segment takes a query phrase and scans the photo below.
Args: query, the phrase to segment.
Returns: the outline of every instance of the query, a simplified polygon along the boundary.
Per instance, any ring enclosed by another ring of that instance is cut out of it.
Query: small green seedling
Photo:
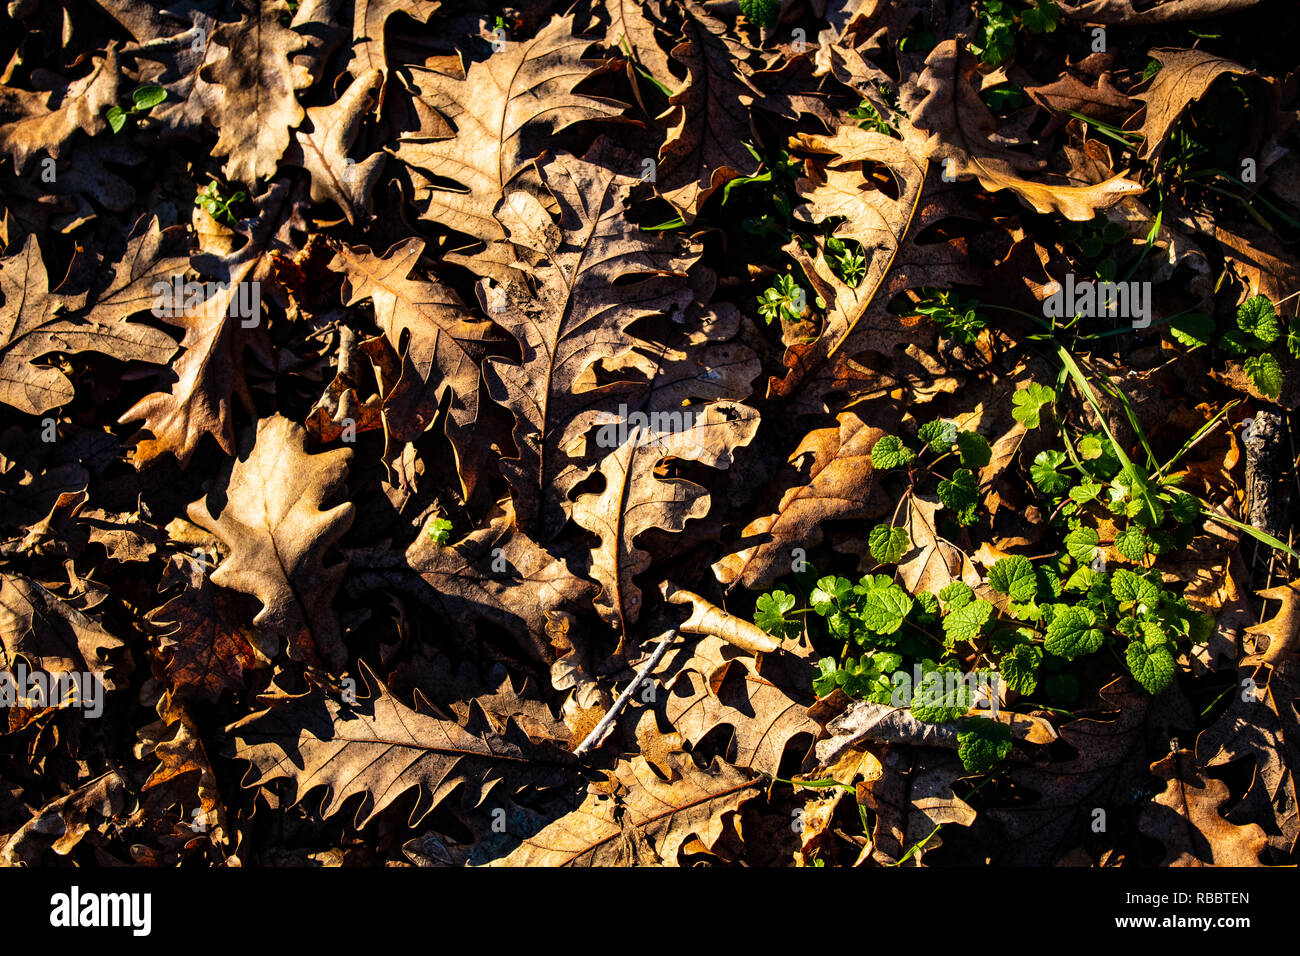
[[[230,206],[245,201],[248,197],[246,192],[242,190],[237,191],[228,197],[223,197],[217,183],[213,181],[197,194],[195,204],[204,210],[213,219],[228,226],[233,226],[236,220]]]
[[[806,291],[794,279],[792,275],[786,274],[777,277],[769,287],[757,298],[760,314],[769,325],[775,320],[786,322],[799,321],[809,315],[809,310]]]
[[[125,110],[116,105],[109,108],[105,117],[113,134],[121,132],[130,117],[147,112],[167,99],[167,92],[162,86],[155,84],[148,84],[138,87],[132,94],[132,106]]]
[[[428,534],[429,539],[438,546],[444,546],[449,543],[452,526],[452,522],[444,518],[434,518],[430,523]]]
[[[855,242],[846,242],[832,235],[825,243],[825,257],[833,272],[850,287],[856,287],[866,275],[866,261],[859,244]]]
[[[972,345],[987,324],[986,318],[979,310],[978,300],[964,298],[955,291],[924,288],[919,291],[922,297],[917,304],[909,308],[908,313],[923,315],[938,326],[942,335],[959,344]]]
[[[984,65],[997,66],[1009,61],[1014,54],[1017,36],[1020,29],[1035,34],[1055,32],[1063,14],[1055,0],[1033,0],[1027,5],[1006,0],[981,0],[978,8],[976,33],[970,47]]]

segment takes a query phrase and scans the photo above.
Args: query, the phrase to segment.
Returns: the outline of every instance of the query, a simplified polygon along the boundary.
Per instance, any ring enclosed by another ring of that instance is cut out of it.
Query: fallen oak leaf
[[[422,395],[407,417],[389,419],[395,442],[413,441],[424,431],[450,391],[445,430],[454,452],[465,495],[472,493],[484,468],[482,443],[474,441],[473,428],[479,417],[480,368],[478,354],[494,336],[489,323],[475,319],[454,291],[441,283],[411,277],[426,247],[422,240],[412,237],[379,257],[366,246],[336,245],[331,270],[344,273],[343,302],[350,307],[369,298],[374,310],[375,320],[394,350],[402,353],[404,370],[408,365],[414,387],[416,377],[432,394]]]
[[[884,757],[884,772],[877,778],[858,784],[858,800],[877,816],[872,833],[872,858],[887,865],[901,864],[907,855],[920,866],[924,852],[939,847],[943,842],[935,831],[951,824],[969,828],[976,820],[976,810],[955,794],[952,784],[967,774],[955,753],[930,747],[890,747]]]
[[[937,534],[937,514],[943,506],[937,498],[912,493],[907,497],[903,526],[913,547],[898,562],[899,579],[912,595],[924,590],[936,594],[952,581],[961,580],[975,588],[981,583],[980,575],[967,555],[955,545]]]
[[[578,121],[618,117],[622,103],[571,92],[581,81],[599,72],[603,67],[580,58],[593,41],[573,35],[574,17],[556,17],[531,39],[509,42],[503,51],[471,65],[462,79],[433,70],[409,66],[413,95],[455,125],[455,136],[430,140],[422,131],[403,136],[394,155],[401,161],[459,185],[465,191],[457,192],[434,184],[427,193],[428,204],[421,217],[458,230],[488,243],[502,237],[503,230],[493,213],[509,185],[539,153],[536,145]]]
[[[1263,826],[1271,844],[1280,854],[1291,854],[1300,840],[1300,803],[1297,799],[1296,773],[1300,770],[1300,721],[1295,701],[1300,700],[1300,662],[1294,657],[1283,660],[1276,668],[1247,668],[1238,671],[1235,691],[1223,716],[1197,736],[1195,749],[1198,766],[1219,767],[1245,759],[1254,767],[1251,782],[1242,800],[1223,815],[1230,821],[1239,824],[1255,822]]]
[[[418,792],[407,822],[413,827],[459,787],[471,807],[480,803],[492,787],[504,779],[516,788],[554,786],[566,780],[572,755],[550,744],[535,744],[510,720],[503,735],[492,732],[481,711],[475,711],[465,725],[410,709],[395,698],[363,663],[360,671],[368,687],[379,692],[354,706],[341,704],[318,689],[250,715],[227,728],[231,755],[251,764],[242,784],[250,788],[281,779],[290,779],[295,805],[319,787],[325,787],[320,814],[327,818],[339,812],[351,798],[361,796],[351,823],[358,829],[412,789]]]
[[[202,832],[210,842],[221,844],[228,842],[225,806],[199,728],[191,714],[168,692],[159,699],[156,709],[160,719],[138,730],[137,735],[141,742],[141,757],[156,757],[158,762],[141,788],[141,801],[161,811],[172,805],[191,806],[190,819],[182,818],[182,823],[195,826],[195,835]]]
[[[660,150],[654,183],[656,189],[677,211],[686,223],[692,222],[707,199],[730,180],[757,172],[760,163],[744,142],[756,140],[751,119],[751,109],[762,94],[751,84],[743,48],[725,35],[725,25],[691,2],[687,4],[684,28],[685,40],[673,48],[670,55],[686,68],[687,76],[679,89],[669,98],[671,127]]]
[[[865,275],[853,286],[841,280],[829,263],[824,240],[812,255],[794,240],[784,248],[801,267],[815,294],[827,303],[826,319],[814,342],[790,344],[783,359],[786,376],[769,381],[769,396],[795,397],[797,414],[821,414],[830,410],[825,397],[844,391],[857,395],[873,390],[882,395],[890,389],[882,374],[858,370],[854,357],[863,352],[884,356],[890,373],[921,396],[922,386],[939,378],[943,367],[919,353],[935,339],[935,331],[918,317],[898,316],[889,311],[890,301],[904,290],[925,284],[978,283],[964,238],[930,239],[945,219],[963,213],[955,187],[942,182],[926,156],[925,136],[900,115],[895,119],[901,134],[898,139],[851,125],[840,126],[831,138],[801,134],[790,145],[813,160],[810,175],[795,182],[803,202],[795,209],[795,217],[812,227],[842,218],[834,237],[857,242],[867,260]]]
[[[1206,93],[1215,81],[1224,75],[1259,76],[1255,72],[1231,60],[1201,50],[1160,48],[1149,51],[1149,57],[1161,63],[1161,69],[1155,75],[1146,91],[1134,95],[1134,99],[1143,104],[1139,132],[1144,137],[1138,157],[1158,163],[1172,129],[1187,108]]]
[[[681,654],[653,674],[668,691],[664,714],[678,733],[695,748],[722,726],[731,730],[720,755],[734,766],[776,776],[789,747],[803,735],[807,740],[798,756],[802,758],[819,727],[808,715],[811,680],[815,671],[809,642],[787,642],[782,654],[764,659],[761,670],[753,658],[737,656],[741,648],[711,634],[698,640],[689,655]]]
[[[386,54],[384,33],[388,20],[396,14],[402,14],[412,19],[418,24],[426,24],[441,5],[439,0],[354,0],[351,40],[352,58],[351,66],[355,65],[354,76],[375,71],[387,71],[389,67]]]
[[[61,856],[66,856],[94,829],[101,831],[127,809],[133,799],[128,783],[115,769],[83,784],[64,796],[48,802],[25,824],[8,838],[0,852],[0,859],[10,866],[40,864],[42,854],[48,849]]]
[[[717,759],[707,769],[698,768],[687,753],[666,756],[676,775],[667,781],[661,780],[652,765],[641,755],[617,764],[612,775],[626,792],[612,796],[591,791],[580,807],[546,826],[508,855],[489,864],[495,866],[596,866],[625,865],[636,860],[625,840],[627,828],[651,843],[654,853],[664,865],[676,866],[682,846],[694,835],[707,850],[717,844],[728,827],[727,818],[759,793],[757,779]]]
[[[1256,592],[1258,596],[1267,600],[1277,600],[1282,603],[1278,611],[1271,619],[1246,627],[1246,633],[1269,636],[1269,644],[1265,652],[1242,660],[1240,666],[1248,666],[1258,663],[1266,664],[1275,669],[1300,650],[1300,579],[1283,585]]]
[[[594,606],[608,624],[618,627],[624,638],[641,613],[641,594],[633,579],[650,565],[650,555],[635,543],[638,536],[654,528],[674,534],[683,531],[688,520],[706,517],[713,500],[703,486],[683,478],[661,476],[660,466],[666,460],[696,463],[721,471],[730,467],[738,450],[751,442],[759,426],[758,411],[738,400],[746,397],[761,365],[748,347],[732,341],[741,325],[738,310],[724,305],[704,316],[696,329],[655,356],[648,346],[639,350],[656,358],[654,370],[639,399],[634,393],[597,432],[597,445],[616,446],[606,453],[598,468],[606,483],[602,492],[580,495],[571,508],[574,522],[601,538],[593,551],[588,573],[603,587]],[[602,444],[602,435],[623,431]]]
[[[1179,750],[1152,764],[1150,770],[1164,782],[1164,789],[1142,811],[1139,821],[1140,831],[1164,844],[1166,854],[1160,866],[1258,866],[1260,854],[1268,843],[1264,831],[1255,822],[1240,827],[1220,817],[1219,810],[1229,797],[1228,785],[1216,779],[1205,777],[1189,751]]]
[[[70,382],[60,369],[34,364],[43,357],[55,353],[98,352],[124,359],[163,361],[174,351],[174,342],[163,333],[124,321],[125,315],[117,315],[109,322],[106,313],[92,311],[89,321],[74,317],[86,300],[85,294],[69,295],[49,291],[47,272],[34,234],[28,235],[21,250],[0,261],[0,289],[5,299],[0,311],[0,402],[34,416],[71,401],[75,393]]]
[[[791,465],[808,455],[813,456],[806,483],[788,489],[782,496],[775,513],[752,520],[741,532],[741,543],[764,534],[768,539],[723,557],[713,565],[714,574],[721,583],[732,587],[738,582],[750,589],[764,588],[789,571],[796,556],[793,549],[815,547],[822,539],[824,522],[833,520],[874,518],[870,504],[874,477],[869,450],[885,432],[864,422],[855,412],[840,413],[837,426],[808,432],[789,459]]]
[[[214,704],[224,692],[243,689],[245,672],[258,666],[259,662],[252,643],[256,637],[240,620],[235,604],[223,589],[213,584],[200,561],[179,553],[165,567],[160,589],[167,591],[179,586],[180,590],[146,616],[146,620],[157,632],[164,676],[171,688],[171,694],[179,701],[191,697]]]
[[[245,12],[237,23],[223,23],[214,29],[211,39],[219,53],[200,68],[203,81],[220,88],[220,94],[206,99],[205,119],[219,131],[212,155],[227,158],[222,172],[229,181],[250,184],[273,177],[290,142],[291,133],[306,116],[295,94],[309,86],[312,80],[305,66],[294,62],[295,55],[307,48],[307,38],[280,23],[281,15],[289,11],[283,0],[254,0],[250,14]]]
[[[277,233],[288,228],[287,218],[292,221],[288,184],[277,182],[256,199],[256,218],[239,226],[237,232],[247,240],[242,247],[222,258],[204,252],[190,258],[197,273],[219,279],[215,285],[208,283],[203,301],[195,303],[182,285],[184,302],[167,299],[164,320],[185,329],[181,355],[169,369],[175,377],[168,390],[148,394],[118,418],[119,425],[143,420],[142,428],[154,437],[138,439],[132,459],[137,469],[163,454],[171,454],[186,468],[204,434],[210,434],[228,455],[234,455],[235,445],[230,405],[235,394],[250,412],[255,408],[243,374],[243,354],[250,346],[270,363],[262,319],[261,282],[272,272]]]
[[[373,587],[391,588],[409,594],[438,613],[445,624],[472,632],[474,622],[481,619],[509,633],[533,659],[546,666],[555,658],[548,633],[549,615],[589,605],[594,585],[573,573],[566,559],[544,549],[520,530],[508,506],[500,516],[451,545],[438,545],[422,534],[401,555],[386,547],[349,551],[349,594]]]
[[[41,584],[21,574],[0,572],[0,649],[3,653],[3,666],[11,671],[20,657],[26,661],[32,670],[50,675],[90,673],[109,690],[117,688],[118,680],[109,676],[109,655],[125,646],[125,642],[107,631],[97,617],[84,611]]]
[[[333,671],[341,670],[347,658],[331,603],[347,564],[323,565],[324,552],[351,526],[354,510],[350,502],[325,510],[322,504],[342,489],[351,452],[341,448],[310,455],[306,449],[306,431],[278,414],[259,421],[252,442],[245,441],[239,457],[228,464],[217,487],[187,509],[191,521],[219,537],[229,552],[210,576],[213,583],[255,596],[263,605],[253,622],[257,627],[251,641],[268,660],[278,652],[281,642],[287,642],[291,658],[313,662],[318,656]]]
[[[347,154],[357,140],[363,120],[370,110],[383,79],[378,69],[356,77],[334,104],[305,109],[312,131],[296,130],[292,145],[284,158],[284,164],[299,166],[309,171],[312,182],[310,194],[314,202],[334,201],[339,207],[350,225],[371,217],[371,193],[383,169],[386,154],[378,151],[359,161],[351,160]]]
[[[18,88],[7,81],[0,89],[0,117],[17,117],[0,125],[0,149],[11,157],[16,173],[23,174],[29,159],[42,150],[53,160],[59,158],[62,148],[78,131],[92,136],[106,129],[105,111],[117,103],[120,74],[117,57],[117,40],[108,44],[105,57],[92,57],[92,66],[87,75],[47,91],[29,92]]]
[[[1072,221],[1090,221],[1098,210],[1106,210],[1129,196],[1143,191],[1144,187],[1120,174],[1091,185],[1054,184],[1025,178],[1021,173],[1040,167],[1040,163],[1001,144],[996,117],[982,100],[974,79],[977,69],[977,59],[954,40],[944,40],[929,55],[909,108],[916,127],[931,134],[924,151],[928,159],[943,162],[948,178],[975,177],[987,191],[1010,189],[1039,213],[1057,213]]]
[[[520,527],[543,545],[556,537],[573,509],[569,493],[595,469],[598,460],[586,440],[588,432],[646,394],[644,383],[657,373],[660,348],[628,331],[637,320],[656,315],[679,316],[695,299],[685,271],[699,258],[698,250],[684,248],[677,238],[629,229],[622,206],[629,191],[640,181],[630,174],[640,168],[635,158],[599,137],[582,159],[562,151],[540,169],[541,180],[559,204],[559,230],[538,230],[539,219],[511,219],[510,241],[498,244],[512,256],[518,244],[543,253],[548,261],[533,268],[529,283],[523,276],[493,288],[485,278],[478,285],[480,304],[520,345],[520,362],[492,356],[482,366],[489,397],[513,413],[515,454],[501,458],[500,467],[509,482]],[[522,187],[510,189],[506,203],[534,201],[532,193]],[[596,371],[602,367],[616,373],[603,382]]]
[[[1159,24],[1215,17],[1257,5],[1262,0],[1156,0],[1139,10],[1132,0],[1056,0],[1065,17],[1091,23],[1130,26]]]

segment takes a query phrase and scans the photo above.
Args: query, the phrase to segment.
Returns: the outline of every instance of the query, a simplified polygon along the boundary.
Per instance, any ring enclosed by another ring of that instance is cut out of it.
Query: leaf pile
[[[1300,101],[1286,41],[1300,23],[1284,0],[717,3],[704,0],[544,0],[519,9],[472,2],[201,0],[178,5],[57,1],[0,10],[0,407],[0,676],[4,681],[0,859],[11,865],[566,865],[1275,864],[1296,862],[1300,622],[1290,494],[1300,493],[1293,437],[1300,396]],[[958,674],[957,648],[986,653],[1001,615],[1032,623],[1053,615],[1046,643],[997,649],[1013,695],[997,720],[889,707],[891,670]],[[1084,609],[1050,612],[1062,581],[1029,562],[1057,552],[1060,522],[1087,514],[1062,545],[1075,562],[1131,562]],[[1050,303],[1075,283],[1146,283],[1147,321]],[[574,754],[669,628],[674,641],[597,748]],[[1109,484],[1110,514],[1063,476],[1072,466]],[[1099,653],[1114,608],[1128,615],[1118,661]],[[914,632],[941,617],[945,646],[920,653]],[[918,446],[954,466],[918,468]]]

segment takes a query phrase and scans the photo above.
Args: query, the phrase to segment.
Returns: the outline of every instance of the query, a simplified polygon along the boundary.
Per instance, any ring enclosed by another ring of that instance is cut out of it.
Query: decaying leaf
[[[955,39],[938,44],[927,58],[925,71],[917,82],[925,94],[912,106],[912,119],[918,128],[932,135],[925,148],[926,158],[943,163],[949,178],[973,176],[990,192],[1009,188],[1039,213],[1056,213],[1075,221],[1090,221],[1096,211],[1109,208],[1128,196],[1142,191],[1142,186],[1119,173],[1095,184],[1051,183],[1024,177],[1022,173],[1039,168],[1039,163],[1002,145],[994,115],[979,96],[973,80],[977,62],[972,54],[960,50]]]
[[[318,657],[334,670],[341,669],[346,659],[331,602],[345,570],[344,563],[325,564],[325,553],[351,524],[355,508],[348,502],[326,508],[324,504],[341,490],[351,453],[347,448],[308,454],[304,429],[279,415],[260,420],[253,442],[245,442],[239,457],[231,463],[220,487],[187,509],[192,521],[216,535],[229,551],[211,575],[213,583],[252,595],[262,603],[251,642],[268,659],[287,643],[291,656],[311,661]]]
[[[1231,74],[1253,76],[1254,72],[1230,60],[1212,55],[1200,50],[1154,49],[1149,55],[1161,64],[1161,69],[1154,77],[1149,88],[1134,97],[1144,105],[1140,130],[1143,137],[1141,156],[1156,159],[1161,155],[1170,132],[1188,106],[1201,97],[1219,77]]]
[[[620,216],[626,192],[635,184],[636,160],[601,139],[583,159],[561,153],[542,170],[542,179],[560,204],[560,236],[537,232],[521,217],[511,228],[511,241],[542,251],[549,261],[533,270],[537,293],[530,292],[522,277],[497,291],[485,280],[478,286],[481,305],[518,341],[523,360],[518,364],[497,358],[484,362],[483,373],[490,397],[513,412],[516,454],[500,462],[511,485],[519,524],[543,542],[556,535],[572,507],[567,494],[594,468],[591,458],[579,459],[588,432],[612,414],[627,422],[630,404],[645,395],[644,381],[658,371],[659,359],[638,349],[649,346],[627,330],[637,319],[663,313],[675,316],[693,299],[684,273],[695,257],[681,249],[675,240],[629,230]],[[618,372],[614,381],[599,385],[595,376],[598,364]],[[531,194],[521,190],[509,199],[531,200]]]
[[[413,789],[417,792],[409,818],[414,826],[459,787],[471,806],[478,804],[498,781],[512,779],[538,787],[562,782],[570,755],[552,746],[536,746],[513,724],[503,736],[490,732],[479,715],[466,725],[413,711],[401,704],[365,669],[366,682],[379,694],[351,707],[317,692],[295,698],[250,716],[229,727],[236,756],[251,763],[245,782],[246,787],[288,777],[296,803],[323,786],[322,816],[335,815],[352,797],[362,796],[353,816],[358,827]]]
[[[1162,841],[1167,851],[1162,866],[1256,866],[1267,841],[1264,832],[1257,824],[1238,826],[1227,822],[1218,812],[1228,798],[1228,787],[1220,781],[1204,776],[1188,751],[1183,750],[1166,756],[1150,768],[1165,784],[1164,790],[1143,810],[1140,824],[1144,833]]]
[[[677,774],[672,780],[663,781],[643,756],[619,763],[613,774],[621,790],[614,795],[591,793],[577,810],[555,821],[493,865],[520,866],[602,866],[659,861],[668,866],[677,865],[679,850],[693,836],[708,849],[722,837],[730,816],[757,793],[755,782],[746,774],[720,761],[703,770],[695,766],[688,754],[678,754],[669,759]],[[646,838],[654,856],[649,860],[635,854],[636,835]]]
[[[810,431],[789,459],[792,463],[811,455],[807,484],[786,490],[774,514],[751,521],[741,532],[742,540],[767,535],[767,541],[743,549],[716,562],[714,572],[723,584],[743,583],[748,588],[762,588],[790,571],[801,557],[794,549],[802,549],[802,557],[822,540],[822,524],[828,520],[873,518],[870,507],[872,470],[869,450],[885,431],[865,424],[853,411],[840,414],[838,427]]]
[[[760,94],[749,79],[740,46],[724,34],[724,25],[697,5],[690,3],[683,41],[672,50],[672,56],[686,67],[687,79],[670,99],[670,128],[660,152],[655,178],[656,188],[688,223],[693,220],[709,196],[732,178],[757,172],[758,162],[744,144],[754,139],[749,110]]]
[[[416,133],[404,137],[394,155],[400,160],[457,185],[465,191],[455,192],[437,185],[428,190],[424,218],[445,224],[487,242],[503,236],[494,212],[512,180],[539,154],[547,138],[575,122],[617,116],[619,103],[572,92],[597,66],[581,58],[592,42],[572,34],[573,17],[556,17],[532,39],[507,43],[503,51],[470,66],[462,79],[418,67],[409,69],[415,95],[455,126],[455,136],[435,139]]]

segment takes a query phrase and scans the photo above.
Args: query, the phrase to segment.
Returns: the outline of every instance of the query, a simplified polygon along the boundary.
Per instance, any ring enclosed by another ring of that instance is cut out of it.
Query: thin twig
[[[677,628],[671,628],[662,639],[648,661],[641,668],[611,708],[574,752],[575,756],[582,756],[599,745],[631,698],[636,689],[647,676],[658,664],[677,635]]]

